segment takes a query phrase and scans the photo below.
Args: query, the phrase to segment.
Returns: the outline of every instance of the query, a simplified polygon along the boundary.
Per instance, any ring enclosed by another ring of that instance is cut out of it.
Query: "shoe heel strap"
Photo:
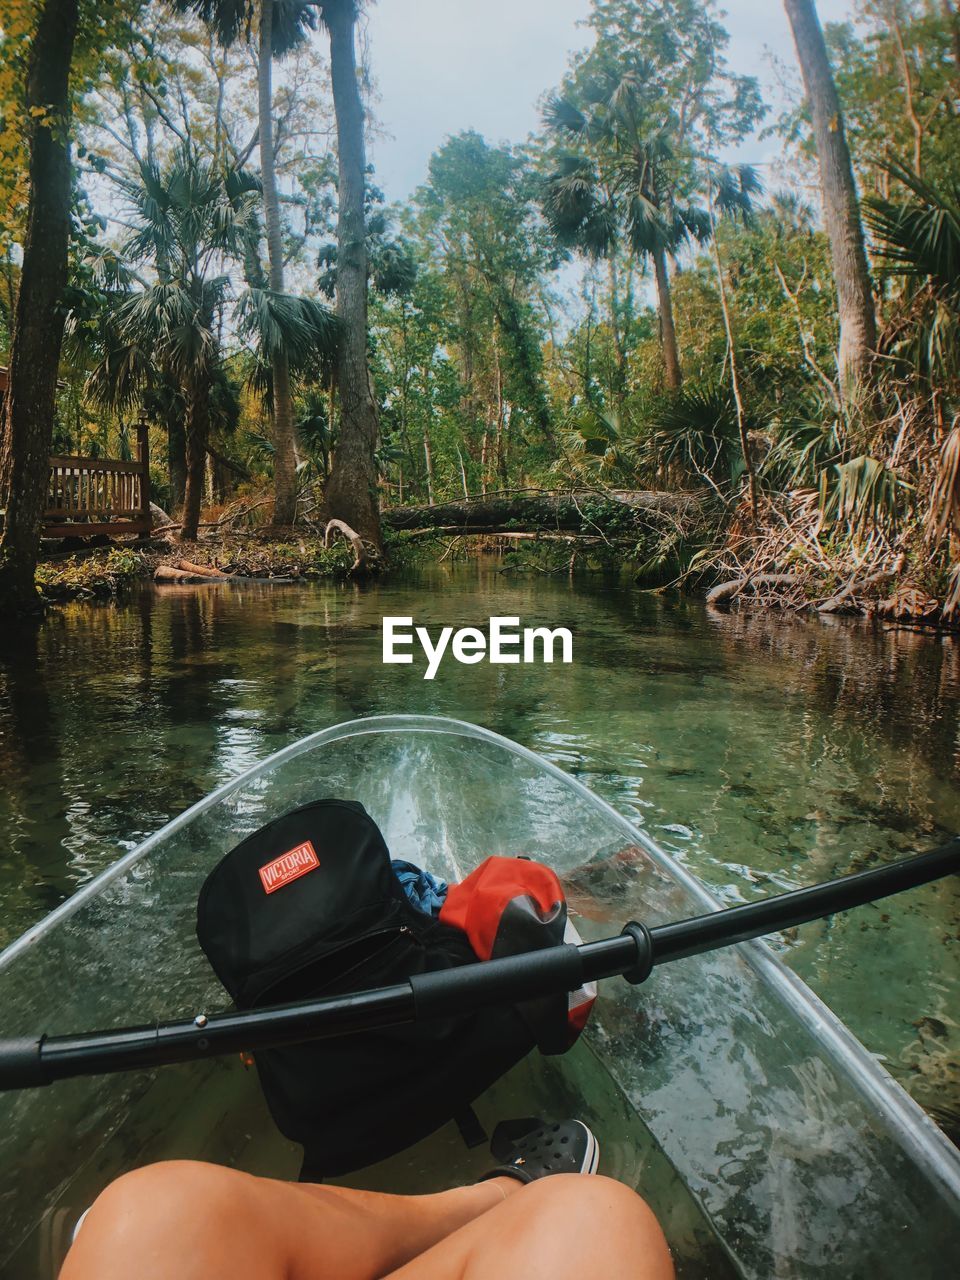
[[[531,1174],[522,1169],[512,1166],[499,1166],[487,1172],[478,1179],[478,1183],[498,1177],[506,1176],[514,1179],[524,1184],[528,1184],[534,1180]]]

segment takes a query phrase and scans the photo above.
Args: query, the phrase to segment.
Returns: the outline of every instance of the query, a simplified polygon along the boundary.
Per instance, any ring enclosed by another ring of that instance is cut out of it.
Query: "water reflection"
[[[841,622],[810,622],[769,615],[710,613],[699,605],[593,582],[503,576],[487,565],[473,565],[386,584],[302,587],[236,586],[147,590],[122,607],[71,606],[51,615],[30,639],[0,657],[0,942],[9,940],[115,857],[223,780],[287,742],[333,722],[376,712],[423,711],[475,720],[527,744],[583,778],[732,902],[815,881],[926,846],[960,826],[957,780],[960,649],[953,640]],[[942,884],[779,939],[787,959],[924,1101],[957,1094],[960,1052],[960,902],[956,885]],[[575,633],[575,663],[547,668],[443,665],[435,682],[422,680],[422,666],[382,666],[380,627],[382,614],[409,615],[430,628],[484,624],[490,615],[520,616],[523,625],[568,625]]]

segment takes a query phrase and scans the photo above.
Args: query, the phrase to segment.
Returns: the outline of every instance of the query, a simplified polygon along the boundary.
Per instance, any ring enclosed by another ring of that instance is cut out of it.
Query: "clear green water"
[[[112,860],[220,782],[290,741],[331,723],[374,712],[428,711],[477,721],[528,745],[586,781],[731,903],[809,883],[925,847],[960,828],[960,648],[954,640],[854,625],[719,614],[608,584],[498,574],[494,565],[475,564],[379,586],[225,587],[148,590],[119,607],[72,606],[52,614],[33,637],[0,646],[0,943],[8,942]],[[918,1098],[948,1124],[960,1118],[960,885],[948,881],[776,940],[786,959]],[[422,680],[422,664],[386,667],[380,662],[383,614],[409,615],[430,628],[483,624],[491,614],[520,615],[525,625],[569,625],[576,636],[574,665],[514,667],[445,663],[434,682]]]

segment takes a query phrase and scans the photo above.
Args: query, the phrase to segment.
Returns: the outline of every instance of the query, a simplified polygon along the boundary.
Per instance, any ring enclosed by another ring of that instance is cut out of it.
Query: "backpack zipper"
[[[353,939],[344,943],[316,958],[306,961],[273,982],[258,996],[252,1007],[261,1006],[271,991],[289,981],[315,964],[324,963],[361,942],[365,942],[392,935],[383,945],[368,953],[348,968],[320,985],[313,995],[319,995],[333,983],[343,980],[367,963],[379,957],[395,943],[400,941],[402,937],[408,937],[418,948],[423,949],[425,944],[406,924],[379,929],[365,935],[360,939]]]

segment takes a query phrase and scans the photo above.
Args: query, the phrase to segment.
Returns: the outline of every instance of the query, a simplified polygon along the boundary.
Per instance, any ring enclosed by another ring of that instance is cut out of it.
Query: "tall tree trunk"
[[[652,253],[654,265],[659,311],[661,341],[663,354],[665,379],[668,390],[678,390],[682,383],[682,376],[678,350],[668,271],[665,251],[660,247]]]
[[[180,537],[180,541],[194,541],[197,536],[206,475],[206,449],[209,433],[209,384],[206,379],[202,379],[192,387],[186,415],[186,485]]]
[[[379,434],[378,412],[368,362],[367,335],[367,257],[364,205],[366,159],[363,114],[354,49],[356,10],[354,0],[325,0],[322,17],[330,33],[332,87],[337,125],[339,174],[338,201],[337,312],[343,325],[337,360],[337,376],[340,406],[340,427],[336,457],[326,493],[327,517],[342,519],[378,550],[382,548],[376,477],[375,455]]]
[[[723,263],[718,238],[711,177],[711,184],[708,190],[708,197],[711,234],[722,314],[730,363],[731,383],[735,406],[736,418],[743,461],[748,479],[751,513],[755,523],[758,518],[758,503],[757,480],[747,429],[739,381],[739,374],[732,322],[729,308]]]
[[[428,422],[424,420],[423,431],[423,438],[428,504],[432,506],[434,501],[433,464],[431,443]]]
[[[70,227],[71,169],[69,134],[71,111],[69,79],[78,19],[78,0],[45,0],[31,48],[26,85],[25,119],[30,120],[29,203],[20,285],[13,323],[8,391],[3,406],[0,445],[0,506],[5,512],[0,544],[0,614],[28,611],[36,606],[35,574],[46,491],[55,411],[57,378],[65,318],[60,306],[67,280]]]
[[[866,382],[876,342],[876,318],[852,165],[838,99],[822,31],[813,0],[783,0],[792,30],[813,122],[814,136],[819,162],[825,226],[829,240],[837,293],[840,332],[839,367],[841,388],[847,400],[856,400]]]
[[[264,217],[269,263],[269,288],[277,294],[285,290],[283,242],[276,174],[273,119],[272,66],[274,0],[261,0],[258,76],[259,137]],[[275,354],[272,362],[275,525],[291,525],[295,521],[297,492],[295,439],[289,361],[285,353]]]
[[[621,326],[622,315],[621,310],[620,281],[615,249],[608,256],[608,275],[610,291],[610,303],[611,325],[615,354],[615,384],[612,389],[614,402],[618,418],[623,422],[627,380],[626,361],[626,339]]]
[[[501,487],[506,488],[507,476],[505,440],[505,424],[506,412],[502,365],[500,355],[499,345],[495,347],[496,363],[496,380],[497,402],[496,433],[496,469]]]
[[[186,436],[184,420],[178,412],[172,412],[167,421],[168,442],[169,508],[172,513],[178,512],[184,502],[186,483]]]

